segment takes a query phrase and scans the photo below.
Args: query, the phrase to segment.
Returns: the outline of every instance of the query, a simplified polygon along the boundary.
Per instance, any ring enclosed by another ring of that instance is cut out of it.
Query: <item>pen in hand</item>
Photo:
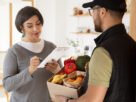
[[[28,69],[31,75],[32,73],[33,75],[33,71],[34,72],[37,70],[40,63],[40,58],[36,56],[29,56],[30,60],[30,66],[29,64]]]
[[[42,58],[39,57],[40,63],[43,61]],[[31,58],[34,56],[29,56],[31,60]]]

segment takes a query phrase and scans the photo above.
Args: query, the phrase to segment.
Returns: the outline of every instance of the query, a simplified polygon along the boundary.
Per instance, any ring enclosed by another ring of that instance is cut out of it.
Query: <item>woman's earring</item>
[[[25,37],[25,34],[23,30],[21,31],[22,33],[22,38]]]

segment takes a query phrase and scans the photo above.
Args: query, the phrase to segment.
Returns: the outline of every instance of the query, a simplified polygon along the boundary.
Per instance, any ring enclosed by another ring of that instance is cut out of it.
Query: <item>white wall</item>
[[[17,14],[19,10],[26,6],[31,6],[31,2],[15,2],[17,3],[13,3],[12,6],[12,16],[13,14],[12,19],[12,23],[13,21],[12,26],[12,30],[13,28],[12,33],[13,36],[12,37],[12,43],[13,45],[18,42],[21,41],[22,36],[22,32],[21,34],[16,28],[15,23],[15,19]]]
[[[55,37],[56,27],[55,29],[56,24],[55,20],[56,16],[56,0],[35,0],[35,7],[37,7],[42,14],[42,15],[44,19],[44,23],[43,28],[42,32],[43,30],[41,37],[49,41],[54,42],[55,42]]]
[[[65,42],[64,40],[66,36],[66,0],[35,0],[35,7],[37,7],[40,11],[42,14],[45,21],[43,28],[43,32],[41,36],[41,37],[45,39],[53,42],[57,45],[59,46],[63,46],[65,45],[64,42]]]
[[[9,4],[8,3],[4,3],[0,2],[0,10],[1,14],[0,19],[0,51],[7,51],[7,49],[8,49],[10,44],[8,43],[10,43],[9,40],[10,39],[9,32]]]
[[[56,20],[55,18],[56,22],[56,31],[55,40],[57,45],[60,46],[66,46],[66,39],[65,41],[66,37],[66,30],[67,26],[66,13],[67,15],[66,9],[67,11],[66,4],[67,6],[66,2],[67,4],[66,0],[57,0],[56,5]]]
[[[6,53],[0,53],[0,69],[3,68],[3,64],[5,56]]]

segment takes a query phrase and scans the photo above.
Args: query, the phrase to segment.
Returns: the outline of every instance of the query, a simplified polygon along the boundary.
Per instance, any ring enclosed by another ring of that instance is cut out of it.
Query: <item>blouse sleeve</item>
[[[4,61],[3,72],[3,85],[5,89],[9,92],[17,89],[29,82],[33,79],[28,70],[28,68],[27,68],[24,70],[20,72],[18,71],[17,58],[13,51],[11,50],[13,49],[9,49],[9,51],[8,51]]]

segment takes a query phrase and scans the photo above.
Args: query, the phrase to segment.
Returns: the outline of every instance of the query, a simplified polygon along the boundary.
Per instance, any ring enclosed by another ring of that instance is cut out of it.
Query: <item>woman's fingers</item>
[[[40,64],[40,61],[38,60],[34,61],[32,61],[32,64]]]
[[[58,64],[56,60],[52,59],[52,63],[57,64]]]
[[[38,66],[40,63],[40,58],[36,56],[35,56],[31,58],[30,61],[29,71],[31,74],[36,71]]]
[[[54,73],[59,65],[56,60],[52,59],[52,62],[51,63],[47,63],[45,67],[46,69]]]
[[[35,56],[30,59],[31,64],[36,64],[34,63],[38,64],[36,63],[40,64],[40,62],[39,57]]]
[[[48,69],[56,69],[56,65],[52,64],[53,63],[48,63],[45,67]]]
[[[45,65],[52,68],[56,68],[58,65],[58,63],[54,62],[50,63],[48,63]]]

